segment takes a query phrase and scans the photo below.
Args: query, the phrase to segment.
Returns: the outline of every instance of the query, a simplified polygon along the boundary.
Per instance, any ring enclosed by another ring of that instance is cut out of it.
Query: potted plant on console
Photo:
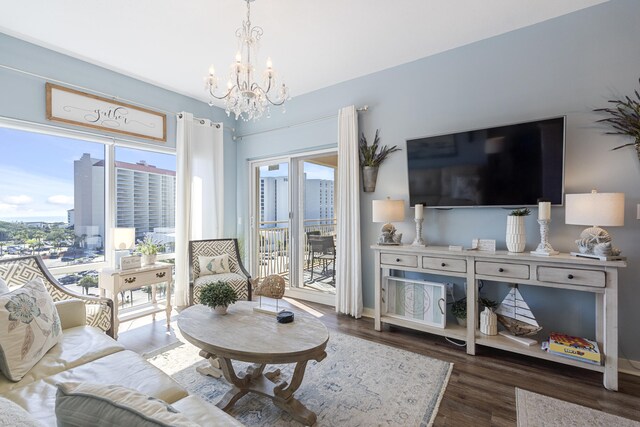
[[[150,265],[155,264],[158,252],[162,249],[162,245],[158,242],[153,239],[149,234],[146,234],[143,240],[139,240],[136,246],[136,251],[142,255],[142,265]]]
[[[363,188],[364,192],[371,192],[375,191],[378,171],[379,167],[388,156],[391,153],[402,150],[395,145],[389,148],[385,145],[381,147],[379,145],[380,140],[379,135],[379,129],[376,131],[373,144],[369,146],[363,132],[359,142],[360,164],[362,168],[363,180]]]
[[[452,303],[451,310],[452,314],[456,317],[458,324],[462,326],[466,326],[467,322],[467,303],[466,297],[456,301]]]
[[[229,305],[237,302],[237,296],[235,291],[228,283],[221,281],[208,283],[201,288],[200,295],[200,301],[202,304],[212,308],[217,314],[226,314]]]
[[[513,210],[507,217],[506,238],[506,244],[509,252],[518,253],[524,252],[526,244],[526,232],[524,220],[526,216],[530,215],[531,211],[527,208]]]

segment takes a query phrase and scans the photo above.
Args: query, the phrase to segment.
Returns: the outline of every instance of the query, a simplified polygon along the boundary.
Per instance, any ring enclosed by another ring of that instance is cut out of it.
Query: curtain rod
[[[233,137],[233,141],[241,140],[246,137],[252,136],[260,134],[267,133],[290,128],[297,127],[305,125],[338,117],[338,113],[329,115],[297,123],[260,131],[239,135]],[[369,108],[368,104],[363,106],[356,109],[356,111],[361,112],[367,112]]]

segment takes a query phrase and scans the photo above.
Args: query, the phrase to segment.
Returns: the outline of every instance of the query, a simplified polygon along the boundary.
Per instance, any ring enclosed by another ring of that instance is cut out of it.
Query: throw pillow
[[[0,397],[0,425],[3,426],[37,427],[43,426],[39,422],[32,417],[27,411],[12,401],[2,397]]]
[[[56,397],[55,411],[57,419],[58,427],[95,426],[132,426],[153,427],[162,426],[191,427],[196,425],[170,405],[163,401],[122,386],[85,383],[63,383],[57,385],[58,389]]]
[[[9,289],[5,281],[1,278],[0,279],[0,295],[9,292]]]
[[[62,335],[60,320],[54,303],[41,278],[36,278],[16,290],[0,295],[0,369],[5,376],[13,381],[19,381],[44,355],[52,347],[59,341]]]
[[[222,255],[210,257],[204,256],[199,256],[200,271],[202,275],[230,273],[229,258],[228,254],[222,254]]]

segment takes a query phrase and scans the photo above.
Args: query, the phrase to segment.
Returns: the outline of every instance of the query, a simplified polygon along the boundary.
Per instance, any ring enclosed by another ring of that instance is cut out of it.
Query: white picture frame
[[[166,142],[166,114],[114,100],[86,93],[73,89],[50,83],[46,83],[46,118],[49,120],[142,138],[163,142]]]
[[[141,256],[137,255],[132,255],[134,256],[125,256],[120,258],[120,270],[124,271],[139,268],[141,268]]]

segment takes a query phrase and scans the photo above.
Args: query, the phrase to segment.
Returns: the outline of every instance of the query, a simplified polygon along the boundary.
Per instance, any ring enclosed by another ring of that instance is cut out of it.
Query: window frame
[[[109,136],[96,133],[64,128],[47,124],[37,123],[21,120],[8,118],[0,116],[0,127],[22,131],[60,137],[93,143],[98,143],[104,145],[105,179],[105,213],[105,247],[111,247],[113,239],[112,230],[115,225],[116,211],[115,213],[116,200],[115,151],[116,147],[155,152],[162,154],[176,155],[176,148],[124,139],[113,136]],[[50,268],[51,273],[55,276],[89,270],[99,270],[113,267],[114,259],[113,250],[104,250],[104,261]],[[175,259],[175,253],[158,254],[157,260],[161,261]]]

